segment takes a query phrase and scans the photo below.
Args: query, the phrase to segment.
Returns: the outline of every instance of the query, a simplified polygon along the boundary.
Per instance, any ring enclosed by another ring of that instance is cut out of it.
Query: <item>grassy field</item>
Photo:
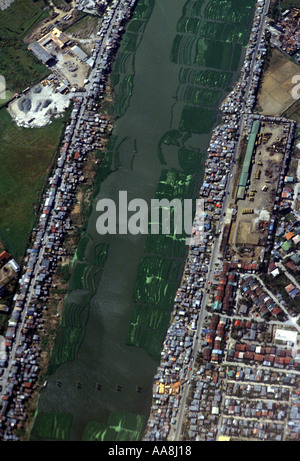
[[[50,73],[48,69],[41,63],[34,56],[23,42],[24,38],[33,27],[48,16],[48,9],[44,0],[15,0],[13,4],[7,9],[1,12],[0,17],[0,74],[6,77],[7,88],[14,93],[21,91],[33,83],[35,83]]]
[[[3,107],[0,111],[0,204],[1,211],[0,220],[0,239],[11,253],[19,260],[24,254],[27,239],[34,223],[35,216],[33,207],[38,201],[60,140],[63,126],[69,112],[62,118],[54,120],[51,124],[43,128],[28,129],[16,126],[7,111]]]

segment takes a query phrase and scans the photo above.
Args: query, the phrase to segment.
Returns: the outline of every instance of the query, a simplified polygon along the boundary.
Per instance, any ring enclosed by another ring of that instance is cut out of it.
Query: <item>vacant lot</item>
[[[260,93],[258,99],[258,106],[260,113],[267,115],[279,115],[286,111],[295,101],[290,93],[295,84],[291,82],[294,75],[299,75],[299,71],[300,67],[278,50],[273,50],[270,65],[264,76]]]

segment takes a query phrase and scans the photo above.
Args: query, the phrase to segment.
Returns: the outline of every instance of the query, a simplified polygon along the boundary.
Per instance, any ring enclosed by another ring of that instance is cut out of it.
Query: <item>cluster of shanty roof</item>
[[[205,167],[205,175],[203,183],[200,189],[199,196],[205,199],[205,208],[213,213],[217,218],[221,213],[220,209],[225,196],[225,191],[228,178],[228,171],[231,163],[235,145],[234,134],[237,128],[237,122],[233,119],[227,119],[224,124],[217,127],[213,132],[208,151],[208,155]]]
[[[220,363],[223,358],[224,354],[224,345],[226,337],[225,332],[227,322],[226,318],[221,318],[217,315],[213,315],[210,320],[208,327],[204,330],[203,355],[203,359],[206,361],[210,361],[216,363]]]
[[[228,271],[228,265],[224,264],[223,269],[220,275],[219,282],[217,289],[217,293],[215,299],[214,310],[226,313],[229,311],[230,306],[234,300],[234,296],[235,290],[237,286],[237,280],[236,282],[237,277],[236,273],[232,271]]]

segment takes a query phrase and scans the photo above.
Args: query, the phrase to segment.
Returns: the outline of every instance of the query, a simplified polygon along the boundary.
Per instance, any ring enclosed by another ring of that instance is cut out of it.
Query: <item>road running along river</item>
[[[118,202],[119,191],[127,190],[129,198],[142,198],[148,201],[154,197],[163,169],[181,169],[178,160],[178,146],[173,142],[164,149],[164,165],[158,154],[158,147],[163,135],[173,129],[178,130],[185,101],[179,101],[177,95],[181,66],[171,62],[170,54],[184,3],[180,0],[156,0],[153,9],[134,57],[133,91],[126,112],[116,121],[113,133],[118,142],[118,168],[102,182],[100,191],[95,199],[86,234],[87,238],[85,254],[86,260],[94,260],[100,245],[108,244],[108,251],[101,277],[95,278],[97,285],[90,300],[84,338],[74,359],[61,363],[49,377],[47,387],[41,392],[38,405],[38,416],[34,425],[31,438],[36,440],[48,438],[39,426],[39,415],[70,415],[69,433],[64,437],[69,440],[81,440],[89,437],[88,423],[96,422],[97,433],[106,434],[105,440],[114,440],[120,428],[117,423],[109,422],[110,415],[117,413],[140,415],[145,423],[150,410],[153,380],[158,364],[144,349],[126,345],[126,339],[131,320],[134,288],[141,259],[144,255],[145,236],[119,235],[99,236],[96,231],[96,220],[99,215],[95,210],[95,203],[102,198],[111,198]],[[210,109],[213,113],[209,129],[202,133],[188,133],[188,147],[203,152],[202,161],[203,166],[212,127],[219,122],[217,108],[225,93],[224,87],[219,100]],[[91,292],[73,284],[73,288],[66,299],[73,306],[84,305]],[[125,440],[140,435],[129,430],[124,434]],[[232,81],[236,80],[238,68],[231,73]],[[204,168],[199,170],[199,182]],[[96,383],[101,383],[101,390],[96,388]],[[105,430],[111,424],[109,435]],[[141,392],[137,392],[137,386],[141,387]],[[186,4],[198,3],[191,1]]]

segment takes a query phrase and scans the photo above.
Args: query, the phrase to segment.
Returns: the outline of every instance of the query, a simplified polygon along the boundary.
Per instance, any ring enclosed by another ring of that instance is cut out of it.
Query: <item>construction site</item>
[[[62,82],[75,88],[82,88],[91,69],[91,62],[89,61],[89,57],[79,46],[64,33],[55,27],[50,32],[45,34],[39,39],[33,42],[28,46],[29,50],[33,52],[36,57],[51,69],[51,71],[61,78]]]
[[[19,126],[29,127],[39,127],[47,125],[53,117],[61,116],[70,104],[71,99],[75,92],[83,91],[84,86],[87,82],[92,66],[93,59],[78,46],[76,42],[65,33],[53,26],[50,31],[38,35],[36,40],[29,44],[28,49],[49,69],[49,75],[37,85],[31,88],[26,88],[22,93],[14,95],[13,101],[9,104],[8,109],[12,117]]]
[[[255,120],[252,125],[241,170],[238,171],[239,181],[236,193],[234,211],[232,217],[228,241],[230,257],[245,262],[259,262],[263,260],[268,238],[274,207],[277,200],[277,192],[286,151],[289,133],[289,124],[282,122]]]

